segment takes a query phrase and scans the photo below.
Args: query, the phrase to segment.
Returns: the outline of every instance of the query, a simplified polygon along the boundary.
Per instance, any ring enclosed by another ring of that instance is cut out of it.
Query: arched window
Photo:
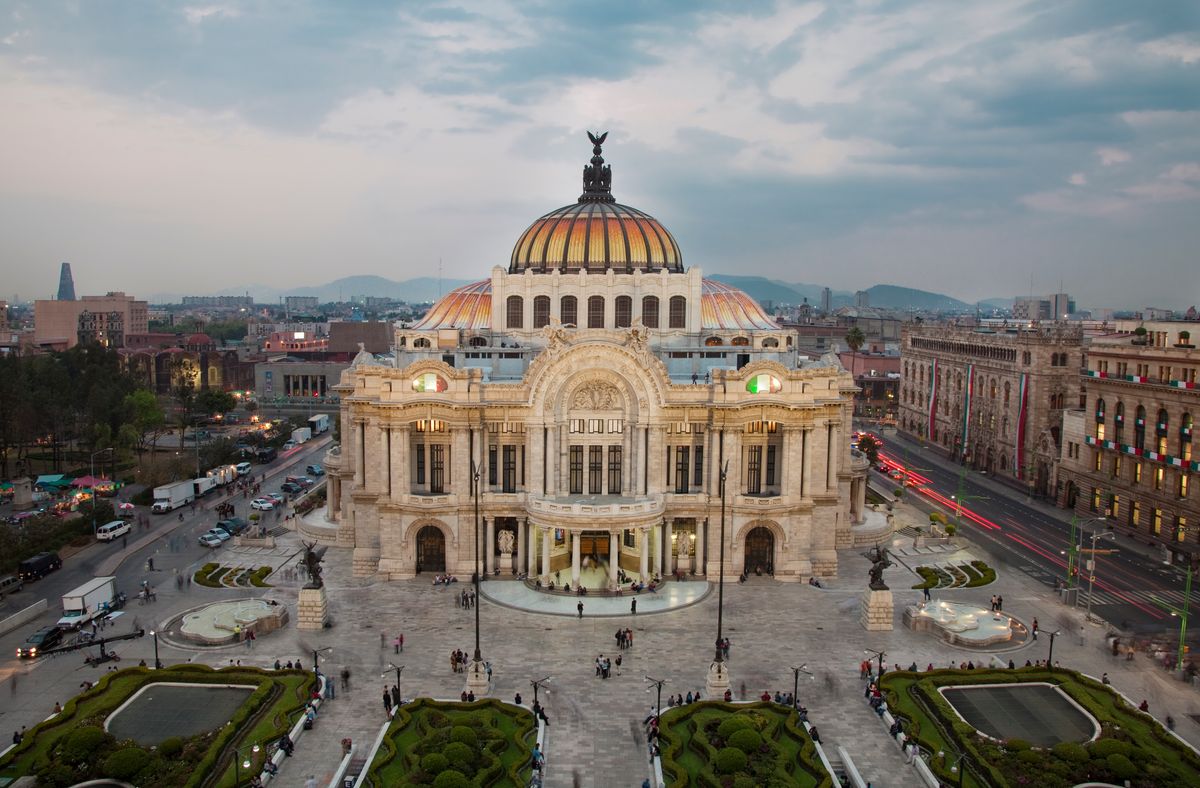
[[[777,339],[768,337],[762,341],[762,348],[777,348],[779,343]]]
[[[488,345],[488,341],[486,337],[477,336],[470,338],[468,344],[472,347],[484,347]]]
[[[736,346],[749,346],[750,342],[749,338],[744,336],[739,336],[733,338],[730,342],[731,345]]]
[[[1156,451],[1160,454],[1166,454],[1167,450],[1168,420],[1168,412],[1164,409],[1159,409],[1156,422]]]
[[[718,336],[711,336],[704,339],[705,346],[713,347],[716,346],[720,346],[724,344],[724,342],[722,338]]]
[[[675,329],[682,329],[686,327],[686,298],[682,296],[671,296],[669,303],[669,319],[668,328]]]
[[[587,328],[604,328],[605,314],[605,300],[603,296],[596,295],[588,298],[587,305],[588,309],[587,324]]]
[[[1124,421],[1124,409],[1123,402],[1118,401],[1115,408],[1114,423],[1114,439],[1119,445],[1122,440]]]
[[[1008,405],[1010,401],[1011,389],[1011,385],[1009,381],[1005,381],[1004,385],[1003,394],[1003,404]]]
[[[1190,462],[1192,457],[1192,432],[1193,420],[1189,413],[1184,413],[1181,418],[1181,424],[1179,434],[1180,447],[1179,456],[1185,462]]]
[[[994,377],[990,380],[989,393],[989,398],[994,400],[996,398],[998,387],[997,381]]]
[[[419,337],[414,339],[412,344],[413,348],[426,349],[430,347],[430,342],[427,338]]]
[[[1144,450],[1145,446],[1145,427],[1146,411],[1144,406],[1139,405],[1136,412],[1135,424],[1134,443],[1135,448],[1139,450]]]
[[[632,297],[623,295],[616,297],[614,304],[615,327],[619,328],[627,328],[631,326],[632,320]]]
[[[659,299],[655,296],[649,295],[643,297],[642,304],[642,314],[641,316],[642,324],[648,328],[659,328]]]
[[[510,295],[507,299],[507,319],[506,324],[509,329],[518,329],[523,328],[523,298],[518,295]]]
[[[560,319],[562,324],[567,325],[578,325],[578,302],[575,296],[568,295],[561,298],[560,305]]]
[[[1096,433],[1096,439],[1102,442],[1105,438],[1105,402],[1103,398],[1099,398],[1096,402],[1095,411]]]
[[[550,300],[549,296],[542,295],[534,297],[533,308],[533,328],[536,329],[548,326],[550,322]]]

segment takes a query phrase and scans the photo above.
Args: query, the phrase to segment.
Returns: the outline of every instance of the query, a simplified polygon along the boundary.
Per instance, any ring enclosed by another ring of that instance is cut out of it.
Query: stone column
[[[655,545],[654,568],[655,574],[661,577],[663,574],[663,550],[662,543],[663,529],[659,526],[653,526],[652,531]]]
[[[340,479],[337,475],[330,474],[328,478],[328,490],[326,512],[325,518],[327,522],[336,523],[338,519],[340,503]]]
[[[663,548],[664,552],[663,571],[665,575],[669,575],[674,571],[673,538],[673,519],[667,519],[664,530]]]
[[[837,480],[837,475],[840,469],[841,457],[841,451],[840,428],[836,425],[831,425],[831,429],[828,435],[828,451],[829,461],[828,465],[829,473],[826,483],[828,487],[836,491],[838,483]]]
[[[639,495],[647,494],[645,482],[646,476],[646,427],[638,426],[635,430],[635,472],[636,476],[633,486],[634,494]]]
[[[730,463],[726,483],[726,494],[728,505],[732,508],[738,495],[742,494],[743,490],[742,478],[743,474],[742,441],[741,427],[734,427],[725,431],[725,459]]]
[[[552,425],[548,429],[546,452],[544,459],[545,467],[544,471],[546,487],[545,494],[548,498],[556,495],[558,490],[557,477],[557,428]]]
[[[552,536],[550,528],[542,528],[542,584],[548,583],[550,575],[550,558],[552,546]]]
[[[526,531],[526,536],[528,540],[527,549],[527,574],[529,578],[534,578],[537,574],[537,554],[538,556],[537,543],[538,534],[536,528],[530,527],[527,518],[525,519]]]
[[[620,544],[617,532],[609,532],[610,541],[609,550],[610,555],[609,578],[609,586],[611,590],[617,588],[617,577],[619,561],[619,550]]]
[[[483,569],[485,576],[490,574],[492,568],[494,552],[495,538],[495,517],[491,516],[484,517],[485,527],[485,545],[483,549],[482,562]]]
[[[362,489],[365,481],[365,469],[361,449],[365,431],[365,424],[360,421],[356,421],[352,431],[353,437],[350,448],[352,453],[351,457],[354,467],[354,484],[357,488]]]
[[[625,427],[622,443],[623,450],[621,475],[622,479],[622,495],[633,498],[638,493],[635,485],[634,452],[635,437],[636,429],[627,423]]]
[[[810,472],[808,476],[812,495],[822,495],[826,492],[828,475],[827,468],[827,428],[824,421],[820,421],[809,433],[808,447]]]
[[[468,434],[467,428],[460,427],[451,429],[451,454],[446,464],[446,471],[449,475],[449,489],[457,494],[462,498],[470,498],[472,481]]]
[[[526,489],[535,496],[544,494],[543,474],[545,465],[544,446],[544,428],[540,426],[530,425],[527,432],[529,447],[527,451],[526,468]]]
[[[393,503],[398,503],[402,501],[404,495],[408,493],[409,489],[408,460],[408,428],[391,428],[389,478],[390,498]]]
[[[570,532],[572,551],[572,556],[571,575],[573,587],[577,587],[580,581],[581,563],[581,533],[577,531]]]
[[[650,544],[652,529],[643,527],[639,529],[640,551],[640,565],[639,569],[642,581],[644,582],[649,573]]]
[[[697,574],[707,574],[705,559],[705,541],[708,530],[708,518],[697,519],[696,526],[696,540],[695,559],[693,572]]]
[[[867,483],[865,478],[860,478],[855,480],[857,485],[854,498],[856,507],[856,522],[861,523],[865,520],[865,510]]]
[[[517,518],[517,523],[515,545],[515,566],[519,572],[524,564],[523,559],[525,551],[525,537],[527,522],[524,518]]]

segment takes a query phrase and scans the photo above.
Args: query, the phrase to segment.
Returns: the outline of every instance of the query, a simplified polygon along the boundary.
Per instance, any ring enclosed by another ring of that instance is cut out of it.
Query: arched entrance
[[[774,535],[767,527],[759,526],[749,531],[745,539],[745,558],[744,571],[747,575],[754,574],[773,574]]]
[[[417,535],[416,544],[416,572],[428,571],[441,573],[446,571],[445,550],[445,536],[437,526],[428,525],[421,528]]]

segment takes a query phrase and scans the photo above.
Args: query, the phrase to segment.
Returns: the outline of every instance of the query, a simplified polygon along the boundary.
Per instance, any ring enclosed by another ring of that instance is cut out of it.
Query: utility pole
[[[1177,652],[1176,670],[1182,670],[1184,666],[1184,657],[1186,650],[1186,634],[1190,609],[1192,582],[1195,572],[1195,562],[1189,562],[1185,581],[1184,596],[1184,602],[1182,607],[1177,607],[1156,596],[1151,596],[1151,601],[1161,608],[1167,611],[1173,616],[1180,618],[1180,627],[1179,642]]]

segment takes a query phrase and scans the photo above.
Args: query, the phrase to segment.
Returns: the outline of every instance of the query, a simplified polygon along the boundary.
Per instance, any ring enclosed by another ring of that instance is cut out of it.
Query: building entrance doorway
[[[767,527],[760,526],[752,529],[747,535],[745,541],[745,558],[744,571],[747,575],[756,574],[773,574],[774,535]]]
[[[427,525],[420,529],[417,536],[416,545],[417,549],[416,566],[417,574],[423,571],[443,573],[446,571],[445,550],[445,538],[442,532],[437,526]]]
[[[581,556],[590,556],[596,559],[606,561],[609,555],[610,539],[607,533],[584,533],[580,535]]]

